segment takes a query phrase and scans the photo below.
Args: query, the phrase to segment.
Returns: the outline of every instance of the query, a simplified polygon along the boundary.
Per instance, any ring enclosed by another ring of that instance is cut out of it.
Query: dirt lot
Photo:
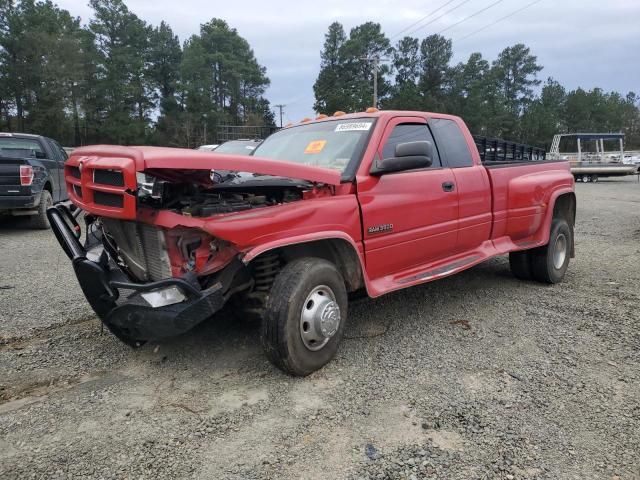
[[[495,259],[460,275],[374,300],[353,302],[345,339],[335,362],[305,380],[287,377],[271,366],[261,354],[256,326],[219,316],[185,336],[132,351],[104,332],[81,295],[70,267],[50,232],[26,231],[14,220],[0,221],[0,478],[208,478],[212,479],[301,478],[509,478],[640,478],[640,185],[632,178],[578,186],[577,252],[564,283],[552,287],[517,281],[510,275],[506,258]]]

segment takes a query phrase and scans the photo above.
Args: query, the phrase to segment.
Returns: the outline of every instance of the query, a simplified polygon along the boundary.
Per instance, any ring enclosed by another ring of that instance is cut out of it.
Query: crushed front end
[[[242,272],[246,269],[240,260],[231,261],[224,272],[207,277],[207,284],[203,286],[195,275],[184,275],[178,279],[164,274],[168,272],[166,253],[161,251],[161,233],[148,226],[139,226],[144,233],[130,237],[132,243],[116,251],[108,233],[96,218],[91,215],[85,215],[86,240],[83,245],[80,240],[81,228],[67,206],[58,204],[47,212],[53,230],[64,251],[71,260],[80,285],[86,298],[96,313],[114,335],[131,346],[139,346],[147,341],[174,336],[189,330],[222,308],[228,297],[233,282],[250,281]],[[129,252],[125,262],[119,252]],[[132,223],[122,226],[129,229],[136,228]]]
[[[259,237],[276,227],[255,217],[256,213],[301,200],[313,189],[313,183],[277,176],[283,167],[270,165],[273,172],[264,175],[212,168],[212,157],[194,156],[193,152],[170,149],[145,149],[99,146],[76,149],[65,165],[65,180],[70,199],[78,210],[60,204],[50,208],[47,213],[52,229],[64,251],[71,260],[80,285],[89,303],[103,322],[119,339],[132,346],[186,332],[221,309],[232,295],[241,292],[247,295],[245,299],[264,298],[260,290],[265,288],[241,258],[247,247],[247,225],[251,226],[252,236]],[[251,168],[261,162],[239,158],[222,159],[225,165]],[[184,159],[167,161],[167,154],[183,153]],[[291,221],[297,221],[290,212],[285,215]],[[76,217],[84,219],[82,229]]]

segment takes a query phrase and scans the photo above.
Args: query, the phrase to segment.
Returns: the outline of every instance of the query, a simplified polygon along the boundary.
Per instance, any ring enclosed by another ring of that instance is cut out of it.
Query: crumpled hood
[[[69,160],[74,164],[86,161],[99,162],[101,158],[116,160],[132,160],[135,164],[135,170],[139,172],[145,171],[162,170],[170,171],[163,175],[177,180],[181,179],[193,181],[194,170],[226,170],[284,177],[331,185],[339,185],[341,181],[341,173],[335,170],[278,160],[251,156],[234,155],[166,147],[128,147],[109,145],[96,145],[74,149]]]

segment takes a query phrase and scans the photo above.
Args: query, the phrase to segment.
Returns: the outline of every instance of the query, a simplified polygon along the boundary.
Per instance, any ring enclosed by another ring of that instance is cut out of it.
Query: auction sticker
[[[373,123],[371,122],[352,122],[348,123],[342,123],[336,126],[334,132],[357,131],[368,131]]]
[[[304,151],[305,154],[317,154],[321,152],[327,142],[326,140],[317,140],[315,141],[311,141],[306,147]]]

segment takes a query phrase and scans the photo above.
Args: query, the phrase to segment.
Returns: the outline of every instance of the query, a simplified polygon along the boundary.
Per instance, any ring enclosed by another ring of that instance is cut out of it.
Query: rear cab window
[[[469,167],[473,166],[473,159],[466,140],[462,132],[457,123],[452,120],[439,118],[434,118],[429,120],[429,126],[434,137],[439,151],[446,162],[449,168],[454,168]]]
[[[390,158],[395,155],[395,149],[398,144],[419,141],[428,141],[434,146],[433,150],[435,158],[432,158],[432,164],[430,168],[438,168],[442,166],[441,161],[435,146],[434,140],[426,124],[422,123],[404,123],[395,126],[391,134],[384,145],[382,153],[383,159]]]
[[[23,138],[19,138],[8,136],[0,136],[0,158],[44,158],[45,153],[40,143],[37,139]]]

